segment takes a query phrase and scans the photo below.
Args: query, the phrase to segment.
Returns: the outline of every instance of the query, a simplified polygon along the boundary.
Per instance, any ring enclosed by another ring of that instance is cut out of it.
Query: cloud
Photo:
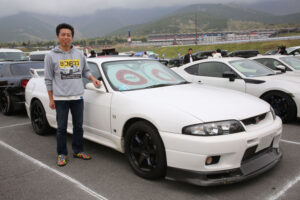
[[[130,8],[134,9],[139,8],[146,8],[161,7],[183,5],[195,4],[204,3],[221,3],[238,2],[242,3],[251,2],[256,2],[260,0],[184,0],[163,0],[165,1],[157,0],[150,0],[152,1],[144,0],[109,0],[111,1],[103,0],[49,0],[45,1],[39,0],[1,0],[0,5],[0,17],[11,15],[21,12],[32,12],[46,14],[53,14],[63,16],[77,16],[91,13],[97,10],[112,8]]]

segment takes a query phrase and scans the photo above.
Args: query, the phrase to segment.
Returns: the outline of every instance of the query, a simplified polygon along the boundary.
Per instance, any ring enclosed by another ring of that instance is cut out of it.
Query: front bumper
[[[236,182],[255,176],[273,167],[281,159],[281,154],[279,151],[279,146],[282,130],[282,123],[279,117],[274,120],[268,115],[265,121],[260,124],[246,127],[246,132],[235,134],[220,136],[203,137],[199,136],[193,136],[163,132],[159,132],[165,146],[166,152],[168,171],[168,176],[174,179],[182,180],[182,176],[172,172],[176,171],[181,171],[179,174],[188,177],[183,180],[193,180],[187,182],[193,182],[199,185],[211,185]],[[211,164],[206,164],[207,157],[219,157],[218,162]]]
[[[253,178],[269,170],[275,166],[280,160],[282,156],[282,154],[278,148],[268,148],[259,153],[252,158],[242,163],[240,168],[230,170],[210,172],[206,173],[202,172],[191,171],[174,168],[168,168],[167,174],[166,178],[173,180],[181,181],[201,186],[211,186],[216,185],[229,184],[239,182],[248,179]]]

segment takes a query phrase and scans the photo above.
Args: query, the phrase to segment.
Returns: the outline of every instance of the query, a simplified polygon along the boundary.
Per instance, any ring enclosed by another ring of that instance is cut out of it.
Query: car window
[[[275,73],[274,71],[270,69],[259,63],[252,60],[246,59],[242,59],[244,60],[237,60],[228,62],[237,70],[245,76],[248,77],[257,77],[261,76],[274,75]]]
[[[281,57],[280,60],[282,60],[292,67],[297,70],[300,70],[300,60],[290,56],[288,57]]]
[[[100,80],[101,78],[102,77],[97,64],[95,63],[88,62],[88,66],[92,74],[96,79]],[[92,82],[90,79],[83,77],[83,79],[84,87],[85,87],[87,83]]]
[[[187,73],[194,75],[198,75],[198,64],[194,64],[196,65],[193,65],[184,69]]]
[[[29,62],[27,63],[21,63],[11,64],[10,70],[11,70],[12,75],[21,76],[30,76],[30,68],[37,69],[43,69],[44,67],[44,62]]]
[[[256,59],[254,60],[272,69],[273,70],[277,70],[276,67],[276,66],[281,65],[277,63],[279,62],[274,59],[268,58],[263,58],[261,59]]]
[[[225,64],[224,63],[216,62],[206,62],[204,63],[200,63],[198,66],[198,75],[201,76],[216,77],[223,78],[223,73],[227,71],[229,71],[233,72],[231,68]]]

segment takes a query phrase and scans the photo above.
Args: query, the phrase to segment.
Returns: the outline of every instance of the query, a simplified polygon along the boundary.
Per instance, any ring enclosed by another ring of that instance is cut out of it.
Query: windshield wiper
[[[146,88],[152,88],[161,87],[173,85],[175,84],[169,84],[163,83],[165,84],[158,84],[145,87]]]

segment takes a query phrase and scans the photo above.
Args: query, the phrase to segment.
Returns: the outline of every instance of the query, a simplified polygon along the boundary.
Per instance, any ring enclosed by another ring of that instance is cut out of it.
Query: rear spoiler
[[[44,69],[36,69],[30,68],[30,70],[29,70],[31,75],[33,78],[37,78],[42,77],[37,73],[40,72],[44,72]]]

